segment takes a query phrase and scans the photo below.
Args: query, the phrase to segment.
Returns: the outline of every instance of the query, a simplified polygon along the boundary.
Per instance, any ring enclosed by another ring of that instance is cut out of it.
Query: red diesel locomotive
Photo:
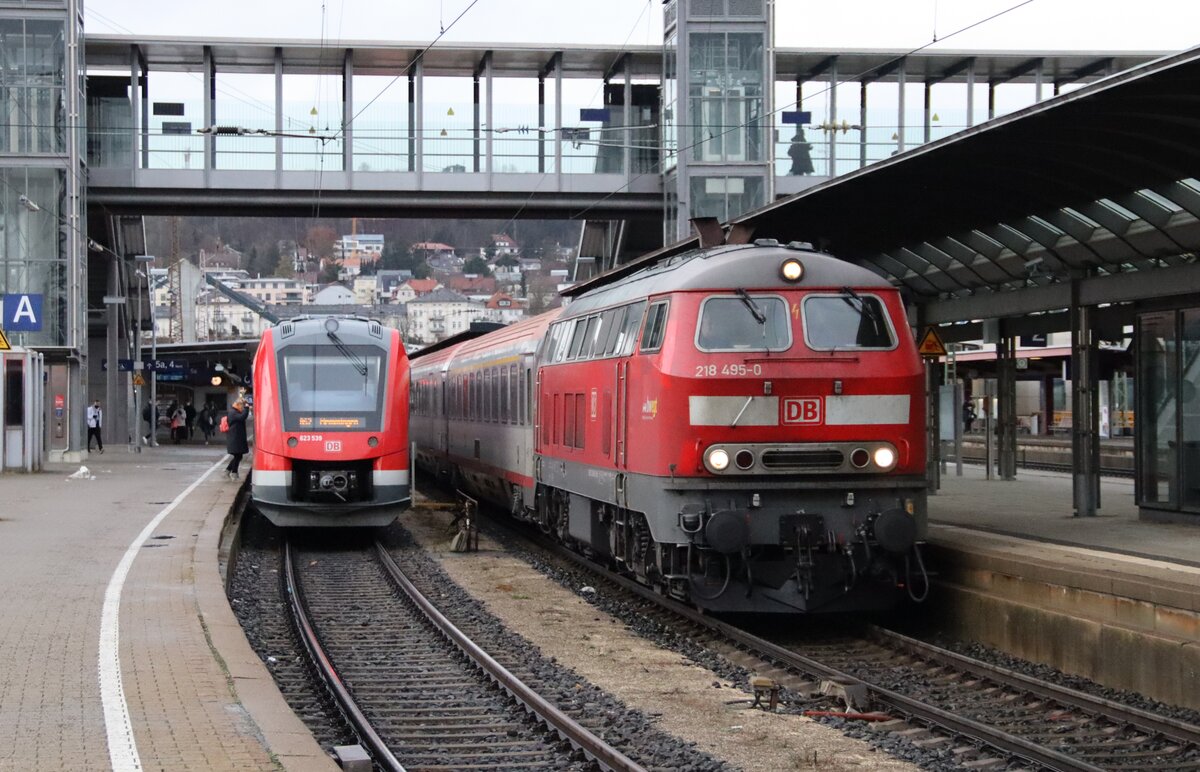
[[[251,494],[256,506],[272,523],[281,526],[382,526],[391,523],[410,503],[408,432],[409,364],[397,330],[383,327],[379,322],[354,316],[296,317],[265,330],[259,345],[254,364],[255,444]]]
[[[584,292],[566,307],[504,329],[420,353],[413,360],[413,428],[419,463],[578,548],[589,550],[626,575],[710,611],[783,613],[882,609],[925,594],[929,586],[918,547],[926,524],[924,375],[897,289],[867,270],[798,245],[759,240],[753,244],[691,250]]]

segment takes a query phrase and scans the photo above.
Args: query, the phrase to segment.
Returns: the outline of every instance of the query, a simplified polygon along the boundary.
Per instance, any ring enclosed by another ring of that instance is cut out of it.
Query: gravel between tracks
[[[567,667],[635,709],[659,717],[660,728],[742,769],[915,770],[919,767],[892,758],[829,727],[799,716],[776,714],[750,708],[746,694],[716,674],[628,631],[617,619],[602,612],[505,551],[481,533],[479,553],[452,553],[445,532],[451,514],[441,511],[418,510],[402,518],[403,525],[437,558],[449,576],[474,596],[510,628]]]

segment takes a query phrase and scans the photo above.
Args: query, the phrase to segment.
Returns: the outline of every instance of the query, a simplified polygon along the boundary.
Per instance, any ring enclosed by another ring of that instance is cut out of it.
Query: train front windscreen
[[[277,355],[282,395],[283,430],[292,432],[382,431],[384,397],[386,390],[386,353],[379,347],[354,345],[295,345],[282,348]]]

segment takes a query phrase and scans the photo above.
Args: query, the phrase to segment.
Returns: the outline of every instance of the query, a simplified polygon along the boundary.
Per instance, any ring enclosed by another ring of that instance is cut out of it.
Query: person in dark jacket
[[[228,412],[227,417],[228,430],[226,436],[226,450],[232,457],[226,469],[227,477],[234,480],[239,479],[238,468],[242,458],[249,450],[247,436],[247,409],[245,400],[238,398]]]

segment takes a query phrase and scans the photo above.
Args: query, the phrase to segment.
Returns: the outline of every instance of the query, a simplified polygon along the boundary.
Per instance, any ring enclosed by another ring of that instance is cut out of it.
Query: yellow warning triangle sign
[[[133,375],[133,385],[138,386],[145,386],[145,380],[140,372],[135,372]]]
[[[934,327],[927,327],[922,337],[918,347],[918,351],[921,356],[930,357],[936,357],[945,356],[947,352],[945,347]]]
[[[12,350],[9,342],[3,331],[4,330],[0,330],[0,351]]]

